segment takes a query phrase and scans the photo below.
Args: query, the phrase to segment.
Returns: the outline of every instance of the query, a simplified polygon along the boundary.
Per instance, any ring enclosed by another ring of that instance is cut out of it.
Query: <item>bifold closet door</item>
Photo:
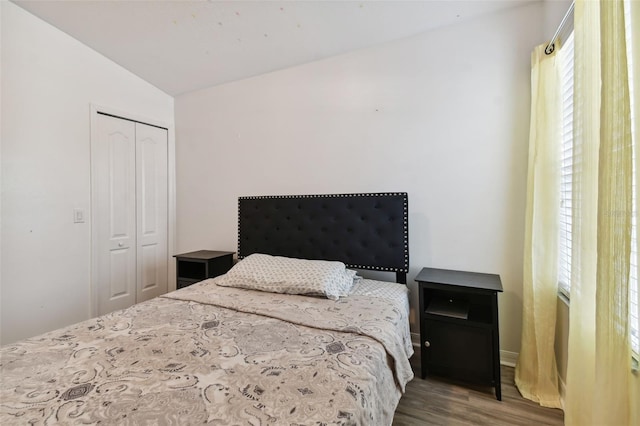
[[[136,302],[138,303],[166,293],[168,289],[168,209],[167,129],[136,123],[136,140],[137,234],[137,293]]]
[[[168,187],[167,182],[167,130],[105,115],[97,114],[97,143],[92,146],[95,201],[94,228],[97,239],[93,245],[97,253],[94,260],[97,294],[98,315],[124,308],[167,292]]]

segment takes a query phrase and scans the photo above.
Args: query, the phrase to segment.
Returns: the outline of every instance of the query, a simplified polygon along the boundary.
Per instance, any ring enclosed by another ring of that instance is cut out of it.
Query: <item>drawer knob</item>
[[[425,347],[428,347],[426,348],[430,347],[430,343],[429,341],[425,341],[424,343]]]

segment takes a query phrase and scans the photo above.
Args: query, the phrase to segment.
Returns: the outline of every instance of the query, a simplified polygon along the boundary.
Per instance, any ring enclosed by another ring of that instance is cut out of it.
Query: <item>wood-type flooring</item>
[[[393,426],[420,425],[482,426],[487,425],[563,425],[563,410],[541,407],[537,404],[522,397],[514,384],[514,368],[501,365],[502,389],[502,401],[496,400],[493,388],[465,384],[433,376],[422,380],[420,377],[419,352],[410,359],[416,376],[407,386],[407,391],[400,401],[394,417]]]

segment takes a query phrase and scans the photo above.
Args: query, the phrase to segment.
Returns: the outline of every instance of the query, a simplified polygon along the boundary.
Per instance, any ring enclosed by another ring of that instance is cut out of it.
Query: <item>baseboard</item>
[[[500,361],[501,365],[509,366],[510,367],[515,367],[517,360],[518,356],[518,352],[513,352],[502,350],[500,352]],[[411,333],[412,344],[414,348],[420,348],[420,337],[419,333],[415,333]]]
[[[501,365],[503,365],[511,367],[515,367],[518,357],[519,354],[516,352],[501,350],[500,353],[500,359]]]

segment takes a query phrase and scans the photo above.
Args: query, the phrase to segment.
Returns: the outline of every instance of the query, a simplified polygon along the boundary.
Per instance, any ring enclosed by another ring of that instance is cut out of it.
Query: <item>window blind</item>
[[[559,247],[558,279],[560,292],[566,296],[570,296],[571,273],[572,227],[572,178],[574,157],[573,156],[573,123],[574,63],[574,43],[573,32],[557,53],[561,79],[561,108],[562,114],[560,123],[561,129],[561,155],[560,192]]]
[[[634,79],[632,78],[634,70],[633,57],[633,37],[631,37],[631,19],[630,6],[628,2],[624,2],[626,44],[628,68],[631,113],[632,131],[633,162],[634,166],[633,171],[633,191],[632,234],[630,288],[630,304],[629,308],[631,325],[630,329],[632,349],[637,358],[640,353],[640,331],[639,308],[640,298],[638,288],[638,252],[637,241],[638,237],[637,220],[637,210],[636,183],[638,176],[638,171],[636,165],[638,138],[633,129],[637,129],[635,121],[638,114],[634,100],[634,92],[637,88],[634,87]]]

